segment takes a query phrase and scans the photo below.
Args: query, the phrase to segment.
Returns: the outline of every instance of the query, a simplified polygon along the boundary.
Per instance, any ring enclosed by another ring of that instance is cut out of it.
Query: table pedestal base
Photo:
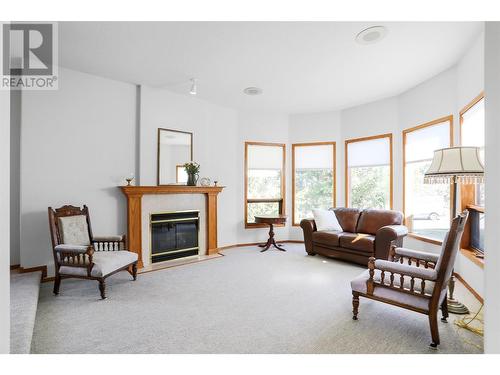
[[[260,251],[262,252],[266,251],[272,246],[281,251],[286,251],[282,246],[282,245],[276,243],[274,236],[273,224],[269,224],[270,226],[269,237],[266,243],[258,245],[258,246],[264,248]]]

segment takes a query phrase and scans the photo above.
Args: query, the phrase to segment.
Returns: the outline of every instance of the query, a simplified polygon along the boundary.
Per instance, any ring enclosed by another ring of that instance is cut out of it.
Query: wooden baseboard
[[[454,273],[455,278],[459,280],[474,296],[482,305],[484,303],[484,299],[470,286],[471,285],[467,283],[461,275],[455,272]]]
[[[43,281],[46,277],[47,279],[47,266],[45,265],[41,265],[43,266],[28,267],[30,268],[19,267],[19,272],[21,273],[25,273],[41,271],[42,273],[42,279]]]
[[[10,270],[13,271],[11,270],[16,270],[20,268],[20,264],[15,264],[17,265],[10,265]]]

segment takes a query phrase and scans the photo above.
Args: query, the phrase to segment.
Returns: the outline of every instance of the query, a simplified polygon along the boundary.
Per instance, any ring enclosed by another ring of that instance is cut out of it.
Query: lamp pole
[[[447,301],[448,311],[452,313],[459,314],[469,314],[468,308],[462,303],[454,298],[455,280],[454,273],[453,269],[448,285],[449,295]],[[452,187],[452,214],[451,221],[457,214],[457,205],[458,183],[458,178],[455,174],[451,179]]]

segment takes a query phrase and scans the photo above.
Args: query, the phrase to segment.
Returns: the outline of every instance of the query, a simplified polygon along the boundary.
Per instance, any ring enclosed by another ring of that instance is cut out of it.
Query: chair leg
[[[358,315],[359,301],[359,294],[358,294],[355,292],[353,292],[353,297],[352,301],[353,307],[352,313],[353,311],[353,320],[358,320],[357,315]]]
[[[447,301],[447,295],[446,295],[441,305],[442,316],[441,321],[447,323],[447,318],[449,317]]]
[[[431,330],[432,343],[429,345],[433,348],[437,348],[437,347],[440,343],[438,327],[437,316],[437,311],[433,312],[430,312],[429,317],[430,330]]]
[[[99,282],[99,288],[101,296],[102,299],[106,299],[106,288],[105,279],[100,279]]]
[[[135,281],[137,278],[137,262],[132,264],[132,272],[133,280]]]
[[[54,295],[58,295],[59,293],[60,286],[61,282],[61,278],[58,274],[57,276],[56,274],[54,282],[54,286],[53,291]]]

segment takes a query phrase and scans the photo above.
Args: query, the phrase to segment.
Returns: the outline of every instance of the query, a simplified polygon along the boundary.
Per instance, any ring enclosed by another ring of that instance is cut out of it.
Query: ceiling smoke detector
[[[244,89],[243,92],[248,95],[258,95],[262,94],[262,89],[257,87],[248,87]]]
[[[372,44],[381,41],[385,37],[387,33],[387,29],[383,26],[373,26],[363,30],[356,35],[355,40],[360,44]]]

